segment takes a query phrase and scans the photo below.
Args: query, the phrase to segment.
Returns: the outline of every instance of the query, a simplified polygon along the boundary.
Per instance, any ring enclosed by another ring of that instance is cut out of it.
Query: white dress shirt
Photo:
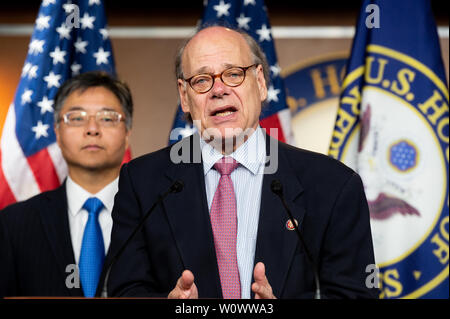
[[[83,208],[85,201],[90,197],[96,197],[101,200],[104,206],[99,215],[99,222],[103,236],[105,251],[105,256],[111,242],[112,219],[111,215],[114,203],[114,197],[118,190],[118,177],[96,194],[92,194],[83,189],[80,185],[76,184],[69,176],[66,181],[66,188],[68,208],[69,225],[72,244],[76,264],[79,265],[79,260],[83,236],[85,226],[87,222],[89,213]]]
[[[255,252],[261,199],[261,194],[265,161],[266,157],[266,143],[262,130],[259,126],[258,129],[249,137],[247,141],[231,154],[227,154],[241,164],[231,173],[231,177],[236,197],[237,217],[237,254],[239,273],[241,285],[241,299],[249,299],[253,275],[253,268]],[[224,155],[201,139],[202,156],[209,212],[211,209],[213,198],[220,179],[220,174],[213,167],[216,162],[224,156]]]

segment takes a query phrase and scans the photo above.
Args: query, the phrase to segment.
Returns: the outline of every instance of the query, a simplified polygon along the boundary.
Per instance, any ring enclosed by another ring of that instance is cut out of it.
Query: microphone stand
[[[280,198],[283,205],[286,211],[298,237],[304,248],[307,258],[308,262],[309,262],[314,274],[314,279],[316,288],[315,292],[314,299],[321,299],[320,286],[319,276],[318,274],[317,267],[308,248],[307,247],[305,242],[298,228],[298,226],[284,198],[283,193],[283,188],[281,182],[278,180],[273,180],[271,184],[271,188],[272,192],[276,194]]]
[[[130,241],[133,239],[136,234],[142,227],[147,219],[151,214],[156,207],[168,194],[181,192],[184,186],[183,182],[177,179],[169,188],[166,192],[158,196],[158,198],[139,223],[138,225],[124,243],[119,250],[113,257],[110,262],[106,271],[104,283],[102,289],[101,297],[106,298],[108,297],[107,290],[107,285],[112,267],[121,255]]]

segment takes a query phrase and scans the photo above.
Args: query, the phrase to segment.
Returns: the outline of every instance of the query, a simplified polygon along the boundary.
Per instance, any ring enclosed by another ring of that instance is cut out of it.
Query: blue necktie
[[[98,219],[99,214],[103,207],[103,203],[97,198],[93,197],[88,199],[82,207],[88,211],[89,215],[84,231],[80,256],[79,265],[80,279],[85,297],[94,297],[102,269],[105,256],[104,243],[102,233]]]

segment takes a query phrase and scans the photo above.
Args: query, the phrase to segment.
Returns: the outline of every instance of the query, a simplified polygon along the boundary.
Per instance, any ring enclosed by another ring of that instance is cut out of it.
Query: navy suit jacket
[[[82,286],[70,288],[66,287],[66,280],[69,275],[74,275],[73,267],[66,272],[66,266],[75,263],[69,228],[67,199],[65,183],[60,187],[52,191],[42,193],[28,200],[11,205],[0,212],[0,296],[52,296],[83,297]],[[68,280],[73,283],[72,277]]]
[[[263,262],[266,268],[266,275],[277,298],[312,298],[315,290],[313,272],[306,258],[304,250],[295,232],[286,228],[287,214],[280,200],[271,190],[271,180],[278,179],[282,183],[287,203],[299,225],[306,243],[318,265],[322,293],[322,297],[333,297],[366,298],[377,297],[377,291],[366,287],[366,266],[374,263],[368,206],[360,177],[348,167],[329,157],[290,146],[276,141],[278,145],[278,170],[274,173],[263,177],[261,204],[254,263]],[[182,192],[168,195],[156,208],[113,266],[108,283],[109,296],[141,296],[166,297],[174,287],[183,270],[190,269],[193,273],[200,298],[222,298],[221,288],[205,189],[205,182],[202,163],[172,163],[171,156],[172,146],[134,160],[123,166],[119,181],[119,191],[115,199],[111,248],[111,256],[115,255],[135,227],[157,199],[178,179],[185,183]],[[191,146],[198,141],[198,134],[185,139],[178,146],[180,155],[187,151],[191,161],[195,155]],[[269,138],[265,138],[269,154]]]

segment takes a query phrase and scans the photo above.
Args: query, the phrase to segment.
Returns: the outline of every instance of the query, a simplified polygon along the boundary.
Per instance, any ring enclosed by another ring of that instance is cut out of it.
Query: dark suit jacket
[[[68,220],[66,191],[65,184],[54,190],[42,193],[28,200],[11,205],[0,212],[0,296],[83,296],[80,282],[80,288],[67,288],[66,279],[70,275],[75,273],[69,269],[66,273],[66,267],[71,264],[75,264]]]
[[[279,198],[271,191],[270,184],[275,178],[281,181],[287,203],[298,222],[306,243],[318,265],[322,293],[322,297],[376,297],[378,292],[365,287],[366,266],[374,262],[368,207],[360,178],[355,172],[334,159],[279,143],[278,152],[278,169],[275,174],[263,176],[262,195],[254,264],[260,261],[266,265],[266,274],[275,296],[279,298],[312,298],[314,290],[313,273],[296,234],[285,227],[288,217]],[[182,180],[185,188],[179,193],[171,194],[157,207],[114,265],[112,269],[108,285],[109,294],[117,296],[166,296],[174,287],[183,270],[188,269],[193,272],[200,298],[222,298],[220,282],[206,196],[202,163],[173,163],[170,158],[171,146],[134,160],[122,167],[113,213],[112,241],[110,251],[115,254],[144,215],[160,195],[166,191],[175,180]],[[190,146],[198,140],[192,136],[181,141],[187,145],[180,152],[193,151]]]

